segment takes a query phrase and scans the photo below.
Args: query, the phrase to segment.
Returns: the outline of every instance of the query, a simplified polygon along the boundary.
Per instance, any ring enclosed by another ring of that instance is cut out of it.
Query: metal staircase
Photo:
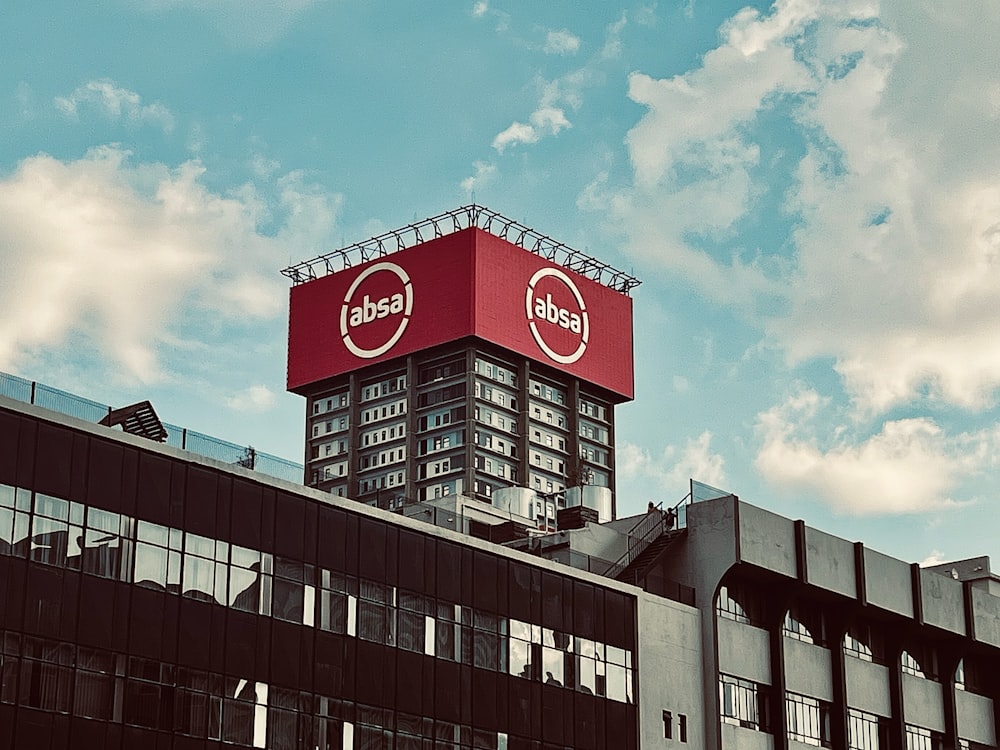
[[[686,534],[686,528],[674,528],[680,516],[681,507],[691,499],[690,494],[665,512],[661,505],[651,506],[647,514],[628,532],[628,548],[625,554],[605,571],[604,575],[623,582],[635,584],[639,583],[645,573],[666,549]]]

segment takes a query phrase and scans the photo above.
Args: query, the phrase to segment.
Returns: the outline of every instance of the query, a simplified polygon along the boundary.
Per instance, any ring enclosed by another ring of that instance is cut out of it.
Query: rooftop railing
[[[476,227],[626,295],[641,282],[630,274],[613,267],[481,205],[471,204],[428,218],[290,266],[281,272],[296,285],[378,258],[383,257],[423,242],[472,227]]]
[[[178,426],[164,423],[168,436],[165,444],[223,462],[255,470],[270,476],[298,483],[302,483],[304,470],[302,465],[255,449],[251,446],[240,445]],[[0,395],[95,423],[108,416],[113,407],[33,381],[0,371]]]

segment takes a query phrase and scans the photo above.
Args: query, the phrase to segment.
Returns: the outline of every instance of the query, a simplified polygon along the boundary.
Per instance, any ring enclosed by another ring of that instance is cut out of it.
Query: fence
[[[258,471],[266,475],[298,483],[303,481],[303,465],[256,450],[251,446],[243,446],[180,427],[164,423],[164,427],[168,433],[166,444],[226,463],[238,465]],[[28,380],[0,371],[0,395],[22,402],[36,405],[90,422],[97,423],[111,412],[112,407],[33,381]]]

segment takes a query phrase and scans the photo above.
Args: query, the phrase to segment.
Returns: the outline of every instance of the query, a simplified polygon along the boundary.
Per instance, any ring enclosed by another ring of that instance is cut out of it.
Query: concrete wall
[[[994,596],[982,589],[972,588],[970,592],[972,600],[974,617],[974,630],[976,640],[995,646],[1000,647],[1000,598]]]
[[[991,746],[996,745],[996,734],[994,722],[994,714],[993,701],[989,698],[964,691],[956,691],[957,728],[960,737]]]
[[[821,699],[829,702],[833,702],[833,687],[831,653],[829,649],[806,643],[794,638],[784,637],[784,656],[786,689],[791,692]]]
[[[797,576],[794,525],[793,521],[765,510],[745,504],[739,504],[739,546],[741,560],[792,577]]]
[[[866,548],[864,552],[866,588],[868,603],[911,618],[914,613],[910,567],[907,563]]]
[[[931,571],[921,570],[920,574],[923,615],[925,623],[959,634],[965,634],[963,584],[959,581]]]
[[[857,585],[855,571],[854,544],[832,535],[806,527],[806,543],[808,583],[843,595],[852,599],[857,597]]]
[[[917,725],[940,732],[944,731],[943,685],[935,681],[903,674],[903,712],[905,721]]]
[[[719,583],[728,571],[737,561],[737,540],[736,523],[738,500],[732,496],[695,503],[687,507],[687,532],[681,540],[666,551],[662,559],[664,574],[671,579],[692,587],[697,591],[697,606],[701,614],[701,641],[705,646],[702,668],[703,681],[702,698],[706,714],[704,725],[706,747],[715,748],[719,746],[718,691],[718,663],[716,651],[709,644],[716,644],[714,599]]]
[[[702,679],[701,616],[696,609],[643,593],[638,596],[638,634],[639,640],[638,685],[638,705],[641,748],[665,748],[675,745],[696,750],[706,749],[704,728],[706,721]],[[673,741],[664,739],[662,713],[665,709],[673,714]],[[682,714],[687,717],[687,745],[679,745],[677,719]]]
[[[889,675],[887,667],[851,657],[845,657],[845,674],[847,702],[849,706],[881,716],[888,717],[891,713],[889,686]]]
[[[718,617],[718,640],[719,672],[750,680],[757,683],[770,685],[772,681],[770,662],[769,634],[765,630],[728,619]]]
[[[592,556],[612,563],[620,559],[628,549],[628,534],[620,533],[606,526],[589,523],[584,528],[570,530],[564,533],[571,538],[571,547],[572,551]]]
[[[771,734],[743,728],[732,724],[723,723],[721,727],[721,747],[725,750],[772,750],[774,746],[774,738]]]

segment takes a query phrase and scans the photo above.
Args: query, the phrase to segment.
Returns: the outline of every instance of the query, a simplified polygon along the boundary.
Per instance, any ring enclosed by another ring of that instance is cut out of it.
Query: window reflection
[[[144,520],[0,484],[0,554],[17,554],[47,565],[75,569],[104,578],[133,582],[137,585],[392,646],[417,653],[624,702],[632,702],[634,674],[631,651],[552,629],[437,599],[374,581],[350,576]],[[241,734],[233,719],[252,701],[193,677],[169,695],[144,683],[159,684],[162,676],[151,678],[131,665],[127,679],[112,666],[93,661],[80,665],[75,676],[33,665],[36,660],[4,653],[0,665],[0,700],[13,699],[18,690],[30,692],[26,699],[62,707],[96,719],[127,714],[136,725],[211,735],[214,739]],[[226,715],[222,696],[233,703]],[[20,679],[21,674],[32,676],[27,684]]]

